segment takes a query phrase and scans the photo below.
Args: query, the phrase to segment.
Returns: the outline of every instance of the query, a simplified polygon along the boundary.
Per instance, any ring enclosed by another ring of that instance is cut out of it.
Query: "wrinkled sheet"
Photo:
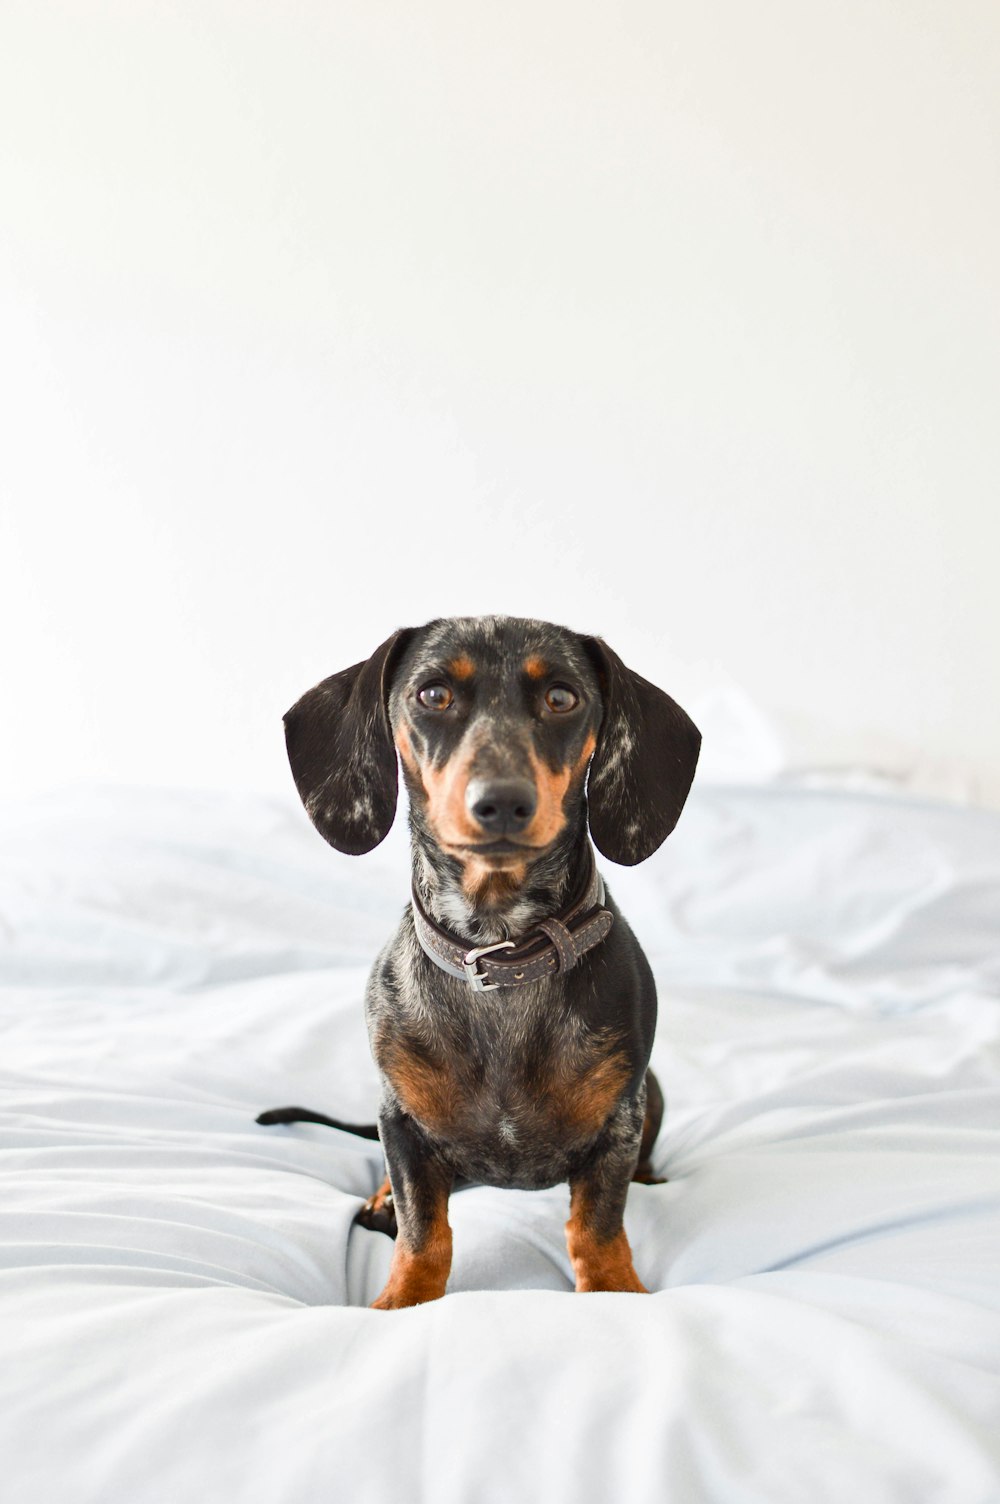
[[[655,1063],[669,1102],[655,1161],[668,1184],[631,1187],[626,1221],[638,1271],[655,1294],[574,1296],[563,1238],[567,1191],[524,1193],[477,1188],[452,1196],[455,1264],[447,1298],[403,1313],[366,1310],[386,1276],[392,1244],[351,1221],[382,1175],[378,1145],[320,1127],[258,1128],[259,1109],[292,1101],[370,1122],[377,1094],[360,1007],[366,970],[405,902],[408,864],[403,830],[367,859],[342,858],[325,846],[292,802],[175,792],[80,791],[4,807],[0,820],[2,1035],[0,1145],[0,1454],[5,1494],[20,1503],[200,1500],[247,1504],[430,1500],[437,1504],[752,1501],[968,1504],[1000,1500],[1000,816],[930,802],[777,788],[696,790],[672,840],[642,869],[602,869],[651,958],[661,994]]]

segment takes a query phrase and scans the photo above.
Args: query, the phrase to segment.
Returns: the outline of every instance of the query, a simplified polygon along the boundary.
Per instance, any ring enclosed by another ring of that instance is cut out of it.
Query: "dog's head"
[[[700,746],[700,732],[674,700],[626,666],[604,642],[546,623],[512,617],[444,619],[394,633],[368,660],[331,676],[306,693],[285,716],[286,742],[294,780],[310,818],[330,844],[349,855],[368,852],[387,836],[397,807],[397,751],[411,800],[435,842],[465,867],[482,871],[522,871],[558,840],[586,799],[591,833],[599,851],[616,864],[634,865],[652,854],[673,830],[691,788]]]

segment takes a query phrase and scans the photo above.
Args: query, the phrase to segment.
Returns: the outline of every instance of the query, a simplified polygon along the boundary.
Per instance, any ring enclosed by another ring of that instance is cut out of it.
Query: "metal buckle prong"
[[[466,979],[473,990],[477,993],[497,989],[501,984],[489,982],[478,970],[478,962],[481,956],[503,949],[515,947],[515,942],[508,940],[470,949],[465,955],[462,964]]]

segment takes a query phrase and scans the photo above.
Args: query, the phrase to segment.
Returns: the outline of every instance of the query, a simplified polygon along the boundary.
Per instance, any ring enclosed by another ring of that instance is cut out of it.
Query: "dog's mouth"
[[[441,849],[450,857],[457,860],[463,868],[501,872],[524,871],[532,865],[550,849],[552,842],[531,842],[505,836],[477,841],[465,839],[440,841]]]
[[[482,858],[503,857],[519,857],[523,859],[528,853],[536,852],[541,848],[527,843],[521,843],[504,838],[488,842],[463,844],[461,850]]]
[[[463,843],[454,849],[464,861],[473,858],[479,862],[500,867],[522,864],[535,858],[545,849],[543,846],[503,838],[492,841],[476,843]]]

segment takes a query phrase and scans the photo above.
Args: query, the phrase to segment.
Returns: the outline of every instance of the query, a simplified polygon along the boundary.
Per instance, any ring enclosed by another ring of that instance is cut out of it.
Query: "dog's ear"
[[[701,741],[700,732],[681,707],[669,696],[626,666],[600,638],[583,638],[584,645],[598,673],[604,701],[604,714],[588,779],[589,824],[594,842],[603,855],[617,864],[631,866],[648,858],[674,829],[693,782]]]
[[[388,715],[387,700],[395,663],[413,631],[409,629],[396,632],[365,661],[335,674],[306,692],[284,716],[286,747],[297,790],[314,825],[329,843],[345,854],[358,855],[370,851],[386,837],[394,820],[398,791],[397,760]]]

